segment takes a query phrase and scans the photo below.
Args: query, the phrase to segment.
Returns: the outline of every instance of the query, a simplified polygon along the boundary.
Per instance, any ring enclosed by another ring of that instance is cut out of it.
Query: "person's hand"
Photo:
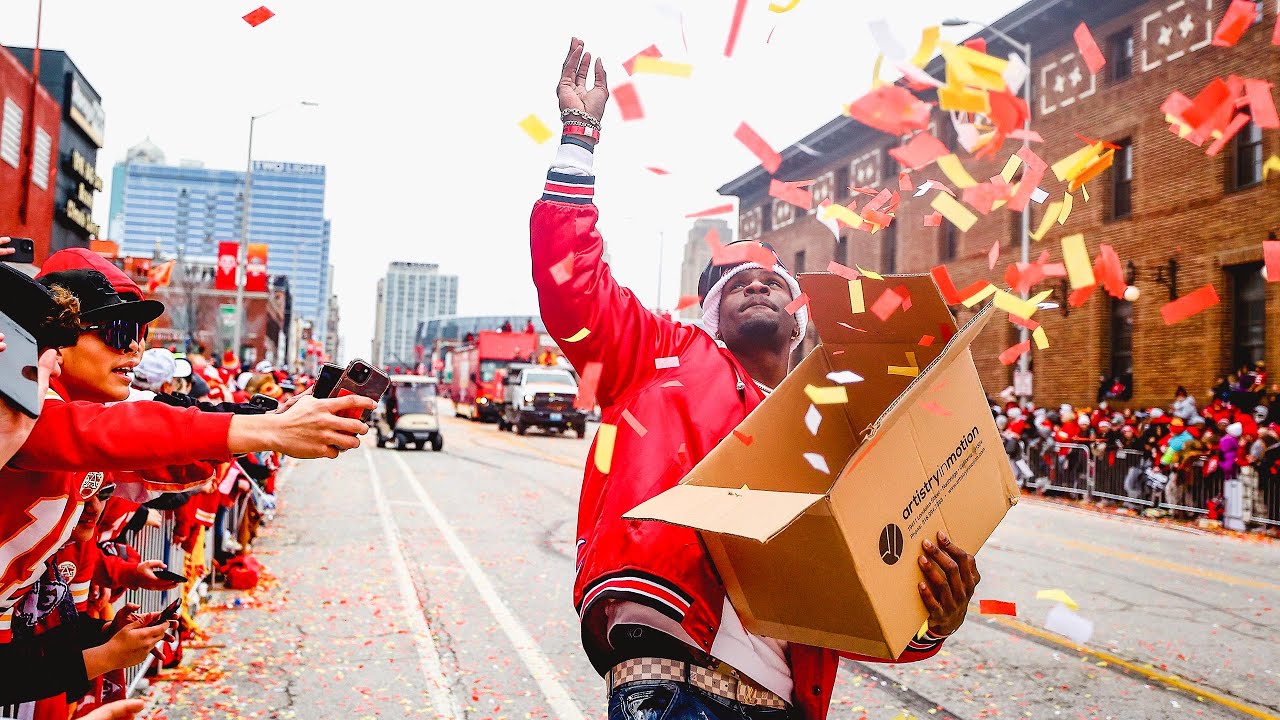
[[[144,709],[145,703],[138,699],[129,699],[106,704],[81,717],[81,720],[131,720]]]
[[[919,565],[926,579],[917,587],[928,613],[928,631],[935,636],[947,636],[959,629],[966,616],[969,603],[981,578],[973,556],[954,544],[946,534],[940,531],[937,535],[938,543],[934,543],[927,539],[923,541],[924,554],[919,558]]]
[[[336,458],[341,451],[356,448],[361,444],[358,436],[368,432],[368,426],[359,419],[339,416],[339,413],[358,415],[377,406],[371,398],[353,394],[338,398],[318,399],[312,396],[302,396],[287,412],[260,416],[240,415],[233,418],[228,440],[228,449],[234,454],[272,450],[300,459]]]
[[[586,86],[587,75],[591,67],[591,53],[584,53],[584,43],[576,38],[571,38],[570,48],[565,60],[557,88],[557,97],[561,111],[574,109],[586,112],[597,120],[601,120],[609,95],[606,73],[600,60],[596,59],[594,71],[594,85],[589,91]]]
[[[17,252],[16,248],[8,247],[9,243],[11,242],[11,238],[7,236],[0,236],[0,257],[11,255]]]
[[[143,616],[136,616],[129,622],[124,625],[104,644],[83,651],[87,677],[93,679],[113,670],[126,668],[141,663],[158,643],[163,640],[170,629],[170,622],[148,627],[147,623],[153,621],[156,614],[150,613]]]
[[[275,410],[276,414],[287,412],[290,408],[298,402],[301,397],[314,395],[314,385],[308,387],[303,392],[295,394],[289,398]]]
[[[125,626],[138,619],[137,611],[141,607],[133,603],[126,603],[115,615],[111,622],[104,627],[103,631],[106,637],[111,638]]]
[[[144,525],[148,527],[158,528],[162,526],[163,522],[163,515],[158,511],[152,508],[147,508],[147,518]]]
[[[4,400],[0,400],[0,466],[4,465],[23,445],[37,422]],[[58,350],[49,349],[40,354],[36,367],[37,399],[38,406],[42,406],[51,378],[60,375],[60,367],[58,363]],[[0,352],[4,352],[6,347],[3,334],[0,334]]]
[[[159,579],[154,571],[168,569],[163,561],[153,560],[141,562],[135,567],[131,579],[131,584],[141,589],[157,591],[162,591],[177,588],[180,583]]]

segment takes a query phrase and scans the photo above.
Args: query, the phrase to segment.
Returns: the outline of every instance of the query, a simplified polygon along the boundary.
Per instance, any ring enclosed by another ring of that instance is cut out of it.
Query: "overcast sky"
[[[188,157],[218,168],[244,168],[248,116],[308,99],[320,108],[289,107],[257,123],[254,158],[328,165],[326,212],[333,222],[332,249],[347,357],[367,356],[373,325],[375,283],[391,260],[437,262],[444,272],[460,275],[459,314],[536,313],[527,248],[527,221],[555,144],[535,145],[515,124],[532,112],[553,128],[558,121],[554,89],[570,35],[582,36],[589,50],[605,59],[612,85],[627,79],[619,63],[652,43],[669,59],[694,64],[693,78],[634,77],[646,118],[624,124],[611,107],[597,154],[597,200],[616,275],[651,305],[658,299],[659,233],[666,233],[661,304],[668,308],[677,301],[681,253],[690,222],[682,216],[723,202],[714,189],[756,163],[731,134],[744,119],[779,150],[839,114],[840,106],[867,91],[876,50],[866,23],[883,17],[904,46],[914,50],[921,28],[957,13],[988,23],[1021,4],[1013,0],[858,2],[851,0],[802,0],[785,15],[768,11],[769,0],[750,0],[734,57],[722,57],[735,0],[658,1],[440,0],[267,0],[276,17],[253,29],[240,18],[261,0],[45,0],[42,47],[66,50],[104,99],[107,144],[97,162],[106,181],[127,148],[148,136],[175,162]],[[37,0],[3,0],[0,4],[0,43],[28,45],[34,42]],[[110,184],[96,200],[95,221],[107,228]],[[944,28],[944,37],[961,40],[968,32]],[[647,172],[646,165],[671,171],[663,178]]]

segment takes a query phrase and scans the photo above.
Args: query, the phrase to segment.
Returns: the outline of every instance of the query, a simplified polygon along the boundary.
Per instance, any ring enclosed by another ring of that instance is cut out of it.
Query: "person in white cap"
[[[272,373],[274,370],[272,363],[266,360],[258,362],[254,369],[254,373],[259,374],[265,374]]]
[[[165,348],[150,348],[143,353],[138,365],[134,369],[128,401],[153,400],[157,393],[169,392],[173,390],[173,379],[177,369],[177,363],[172,353]]]

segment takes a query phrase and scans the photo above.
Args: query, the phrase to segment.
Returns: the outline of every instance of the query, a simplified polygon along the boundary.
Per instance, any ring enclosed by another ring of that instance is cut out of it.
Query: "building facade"
[[[35,265],[39,265],[51,253],[56,197],[56,164],[61,123],[58,103],[53,96],[36,82],[32,75],[12,53],[0,46],[0,235],[29,238],[35,242]]]
[[[379,281],[377,319],[375,333],[378,343],[374,349],[374,365],[412,367],[418,364],[419,354],[416,350],[416,336],[420,323],[430,318],[456,313],[458,276],[440,274],[438,265],[433,263],[391,262],[384,278]]]
[[[681,296],[697,295],[699,278],[712,256],[710,248],[706,241],[707,234],[714,229],[722,245],[733,241],[733,232],[728,222],[722,219],[699,218],[689,230],[683,253],[680,290]],[[678,312],[679,317],[687,319],[700,319],[702,314],[700,306],[693,305]]]
[[[115,240],[121,244],[123,254],[182,256],[194,262],[215,262],[219,241],[240,241],[245,207],[245,180],[243,171],[209,169],[188,160],[178,165],[165,164],[163,153],[147,141],[130,149],[124,161],[114,166],[109,223]],[[330,223],[324,217],[325,169],[323,165],[257,161],[252,165],[252,191],[249,199],[248,242],[266,244],[269,274],[289,276],[295,317],[312,323],[322,337],[327,318]]]
[[[1280,178],[1264,179],[1264,160],[1280,151],[1280,134],[1248,125],[1215,157],[1171,133],[1160,104],[1176,89],[1192,98],[1215,77],[1276,78],[1280,59],[1269,43],[1277,9],[1274,3],[1259,3],[1263,17],[1234,48],[1212,46],[1213,31],[1226,10],[1227,0],[1203,0],[1174,4],[1128,0],[1084,5],[1066,0],[1042,0],[1026,4],[992,25],[1032,49],[1032,128],[1044,138],[1032,148],[1050,165],[1084,146],[1076,134],[1118,145],[1114,166],[1088,184],[1088,202],[1077,193],[1070,219],[1030,246],[1032,260],[1047,250],[1053,262],[1061,260],[1061,237],[1083,232],[1091,257],[1105,243],[1117,251],[1129,282],[1142,292],[1136,303],[1115,300],[1099,289],[1082,307],[1069,307],[1067,283],[1055,278],[1037,285],[1036,290],[1053,289],[1058,309],[1037,312],[1052,344],[1047,351],[1032,351],[1035,402],[1094,404],[1101,379],[1128,378],[1134,405],[1168,404],[1178,384],[1203,398],[1214,381],[1245,362],[1280,363],[1280,284],[1262,281],[1262,241],[1280,228]],[[740,198],[739,237],[770,242],[793,270],[823,271],[831,260],[887,273],[922,272],[945,263],[959,288],[981,278],[1002,285],[1007,267],[1020,258],[1020,216],[1001,208],[991,211],[964,233],[944,219],[939,227],[925,227],[932,194],[918,199],[903,191],[895,222],[876,234],[845,229],[837,238],[813,215],[768,195],[769,175],[759,166],[722,187],[720,192]],[[904,141],[840,116],[786,149],[778,179],[816,178],[812,197],[849,203],[851,185],[899,191],[899,169],[887,150]],[[1011,384],[1013,370],[997,361],[998,354],[1019,340],[1016,326],[993,321],[973,348],[987,391],[995,393]],[[972,177],[996,176],[1019,143],[1009,141],[994,159],[973,161],[959,146],[948,115],[936,111],[929,130],[958,153]],[[1164,326],[1160,306],[1208,284],[1214,285],[1222,303],[1175,325]],[[1108,59],[1096,77],[1084,68],[1071,34],[1078,23],[1086,22]],[[1051,199],[1061,199],[1067,187],[1050,172],[1041,184]],[[992,56],[1003,57],[1014,51],[991,33],[981,33]],[[930,179],[949,182],[934,165],[909,175],[914,186]],[[1032,204],[1031,228],[1040,225],[1047,204]],[[925,69],[937,78],[944,76],[940,57]],[[810,336],[800,351],[807,352],[817,340]],[[970,314],[958,306],[954,309],[962,322]],[[800,144],[819,153],[817,158],[797,148]]]
[[[96,170],[97,153],[105,143],[105,117],[101,97],[66,53],[62,51],[41,49],[40,54],[40,84],[61,104],[61,119],[56,160],[55,222],[51,235],[51,252],[74,247],[86,247],[100,235],[100,229],[92,218],[96,194],[103,189],[103,182]],[[11,51],[29,71],[33,67],[34,52],[31,48],[11,47]]]

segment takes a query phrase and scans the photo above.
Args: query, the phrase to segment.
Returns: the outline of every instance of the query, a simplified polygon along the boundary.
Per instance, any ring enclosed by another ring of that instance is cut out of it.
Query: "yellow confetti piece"
[[[822,207],[819,211],[819,216],[821,220],[836,219],[850,226],[855,228],[861,225],[864,221],[859,215],[849,208],[843,205],[833,203]]]
[[[1052,201],[1047,208],[1036,231],[1031,233],[1030,236],[1033,240],[1038,241],[1042,239],[1060,215],[1062,204],[1060,201]]]
[[[978,183],[963,166],[956,154],[950,154],[937,159],[936,164],[944,173],[954,186],[962,189],[975,187]]]
[[[859,265],[855,265],[860,274],[870,279],[877,280],[884,280],[883,276],[875,272],[865,269]]]
[[[789,11],[795,8],[798,4],[800,0],[790,0],[792,1],[785,6],[783,6],[773,3],[768,4],[768,9],[773,12],[781,14]]]
[[[940,26],[930,26],[923,29],[920,45],[910,61],[915,66],[922,69],[932,56],[937,47],[937,43],[940,35]]]
[[[968,232],[978,220],[976,215],[947,193],[939,193],[934,196],[930,206],[963,232]]]
[[[541,144],[553,137],[553,133],[536,115],[530,114],[516,124],[536,143]]]
[[[1280,156],[1272,155],[1266,162],[1263,167],[1263,174],[1264,182],[1268,177],[1271,171],[1280,172]]]
[[[1064,225],[1072,210],[1074,196],[1069,192],[1064,195],[1061,209],[1057,221],[1059,225]]]
[[[582,328],[569,338],[563,338],[562,341],[573,343],[578,342],[586,338],[590,334],[590,330],[586,328]]]
[[[1036,595],[1036,599],[1050,600],[1061,603],[1073,610],[1079,610],[1080,606],[1064,591],[1060,589],[1047,589],[1037,591]]]
[[[844,386],[822,387],[811,385],[806,385],[805,392],[814,405],[843,404],[848,402],[847,390]]]
[[[1085,242],[1083,234],[1076,234],[1065,237],[1061,240],[1064,262],[1068,275],[1070,286],[1074,289],[1096,285],[1096,280]]]
[[[612,458],[617,431],[617,426],[601,422],[597,429],[594,457],[594,463],[597,470],[602,473],[608,474],[611,469]]]
[[[961,302],[967,307],[971,307],[984,300],[999,291],[995,286],[988,283],[983,289],[968,298],[966,298]]]
[[[1037,328],[1032,332],[1032,336],[1038,349],[1041,350],[1047,350],[1049,347],[1049,342],[1043,327],[1042,326]]]
[[[860,279],[849,280],[849,293],[851,310],[852,314],[859,314],[865,312],[865,304],[863,288]]]
[[[939,42],[943,55],[946,60],[947,84],[954,87],[968,86],[988,91],[1002,91],[1006,89],[1006,83],[1003,74],[1009,62],[969,48],[945,42]]]
[[[986,114],[990,112],[990,106],[989,95],[985,92],[961,87],[945,86],[938,89],[939,108],[947,111],[964,112],[978,114]]]
[[[1086,187],[1083,184],[1080,188],[1083,194],[1084,202],[1088,203],[1090,199],[1090,195]]]
[[[1028,300],[1024,300],[1006,291],[998,290],[995,294],[995,304],[997,308],[1001,310],[1017,316],[1023,319],[1029,319],[1038,309],[1037,304]]]
[[[691,76],[693,68],[691,64],[674,62],[645,55],[641,55],[635,58],[633,69],[636,74],[642,73],[687,78]]]
[[[877,55],[877,57],[873,65],[872,78],[871,86],[873,90],[885,84],[881,78],[881,68],[885,57],[883,53]]]
[[[1009,158],[1001,172],[1000,175],[1007,183],[1012,181],[1014,175],[1022,163],[1022,159],[1017,155],[1013,153]]]
[[[1081,187],[1087,182],[1093,179],[1111,166],[1114,159],[1115,150],[1108,150],[1108,151],[1082,168],[1072,177],[1068,187],[1068,191],[1072,192]]]
[[[914,352],[906,352],[907,366],[888,366],[887,370],[888,374],[901,376],[916,377],[919,375],[919,366]]]
[[[1054,293],[1053,289],[1049,289],[1036,294],[1029,299],[1030,303],[1037,305],[1045,300]]]
[[[1082,148],[1053,164],[1051,168],[1058,180],[1067,180],[1075,178],[1078,174],[1098,158],[1105,146],[1100,142]]]

